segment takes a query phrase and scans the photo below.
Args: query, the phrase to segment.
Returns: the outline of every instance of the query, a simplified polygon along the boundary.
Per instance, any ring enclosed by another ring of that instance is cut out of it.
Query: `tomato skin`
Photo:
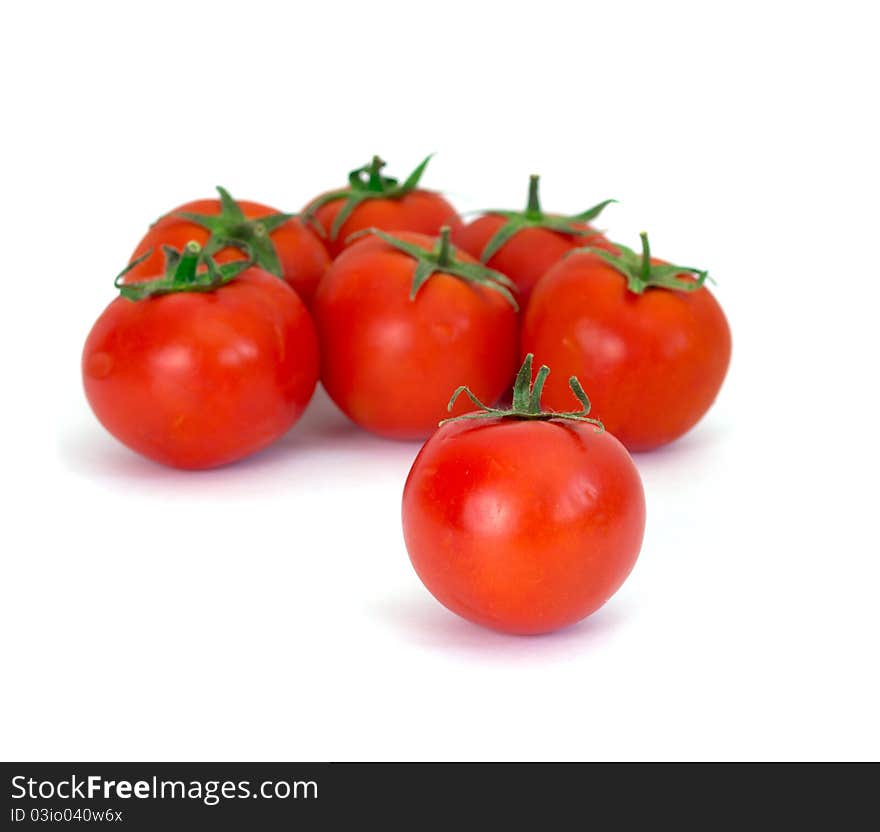
[[[598,231],[586,224],[576,224],[579,228],[592,233],[581,236],[566,235],[540,227],[524,227],[512,237],[487,261],[486,265],[507,275],[517,286],[523,309],[526,304],[538,280],[554,265],[574,249],[589,245],[613,251],[613,245]],[[452,235],[453,242],[466,252],[479,259],[486,245],[494,235],[505,223],[505,219],[499,215],[487,214],[459,227]]]
[[[573,374],[579,378],[607,429],[631,451],[647,451],[672,441],[693,427],[711,406],[724,380],[731,356],[731,334],[725,315],[706,287],[688,293],[649,286],[641,295],[629,291],[625,277],[594,254],[575,252],[555,266],[542,278],[531,298],[523,320],[522,349],[553,368],[544,391],[544,402],[550,409],[563,410],[570,406],[570,394],[564,381]]]
[[[153,249],[153,254],[125,275],[124,282],[131,283],[157,278],[163,273],[164,256],[160,248],[167,244],[181,251],[189,241],[193,241],[204,247],[210,237],[210,231],[198,224],[173,215],[179,212],[215,215],[220,213],[222,203],[217,199],[204,199],[190,202],[173,209],[154,223],[136,247],[130,261]],[[330,264],[330,259],[319,237],[296,216],[271,232],[270,238],[274,245],[280,262],[284,279],[300,296],[309,307],[320,280]],[[276,209],[251,201],[237,201],[247,219],[256,219],[277,213]],[[213,258],[220,263],[241,259],[243,255],[240,249],[229,247],[218,252]]]
[[[373,227],[389,232],[408,231],[434,236],[438,234],[442,226],[447,225],[454,231],[461,225],[461,219],[452,205],[437,192],[416,189],[398,198],[371,198],[357,205],[340,228],[335,238],[331,239],[331,231],[334,220],[345,204],[344,198],[329,202],[317,209],[313,217],[325,231],[326,235],[322,240],[331,258],[336,258],[350,243],[347,238],[354,233]]]
[[[495,401],[510,384],[518,364],[518,316],[512,305],[498,292],[438,271],[429,278],[412,301],[409,294],[417,261],[372,235],[356,242],[336,259],[318,289],[313,308],[321,348],[322,382],[329,395],[354,422],[379,435],[395,439],[424,439],[436,428],[439,421],[449,416],[446,406],[453,391],[463,383],[487,403]],[[430,250],[435,240],[424,235],[402,232],[394,236]],[[465,412],[471,408],[463,402],[454,412]]]
[[[447,608],[474,623],[512,634],[540,634],[571,625],[597,610],[622,584],[638,558],[645,526],[644,494],[639,474],[623,446],[607,432],[597,432],[593,425],[564,420],[536,421],[489,418],[446,423],[429,439],[414,462],[404,490],[402,510],[404,539],[414,568],[430,592]]]
[[[151,459],[176,468],[201,469],[228,464],[258,451],[285,433],[301,416],[316,386],[319,363],[316,334],[306,308],[296,293],[280,279],[253,267],[229,283],[211,292],[178,292],[134,302],[121,297],[111,302],[96,322],[85,343],[82,360],[83,381],[87,398],[100,423],[123,444]]]

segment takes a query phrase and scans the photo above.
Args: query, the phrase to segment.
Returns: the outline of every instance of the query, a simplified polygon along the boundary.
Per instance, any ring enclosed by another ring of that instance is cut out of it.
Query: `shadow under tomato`
[[[68,470],[88,477],[155,483],[194,481],[202,488],[208,482],[222,479],[231,486],[243,480],[252,485],[266,473],[290,475],[303,465],[313,474],[318,457],[324,467],[346,460],[355,471],[359,460],[369,459],[374,475],[387,467],[404,477],[421,446],[421,442],[399,442],[382,439],[362,430],[339,411],[320,386],[304,415],[285,435],[268,447],[245,459],[217,468],[198,471],[179,470],[156,463],[135,453],[110,436],[95,422],[66,429],[56,440],[57,455]],[[266,477],[266,487],[277,488],[277,481]]]
[[[553,660],[572,657],[585,651],[617,630],[626,617],[625,605],[613,599],[604,607],[584,620],[564,629],[541,635],[526,636],[506,634],[478,626],[454,614],[426,595],[423,599],[388,599],[368,605],[368,613],[414,644],[423,647],[479,656],[480,661],[497,659],[504,662],[520,657],[530,662],[543,657]]]
[[[676,441],[654,450],[632,454],[633,460],[642,477],[647,489],[677,490],[683,487],[690,487],[709,480],[728,463],[727,456],[729,426],[722,423],[708,423],[699,426]]]

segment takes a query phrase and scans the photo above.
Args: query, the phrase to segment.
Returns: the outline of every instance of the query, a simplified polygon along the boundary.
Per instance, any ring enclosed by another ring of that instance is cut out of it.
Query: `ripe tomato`
[[[536,287],[523,319],[522,348],[566,375],[577,375],[586,384],[607,428],[632,451],[648,450],[672,441],[694,426],[712,404],[726,375],[731,353],[731,336],[727,321],[716,300],[705,286],[706,272],[666,264],[651,258],[645,234],[641,256],[621,245],[616,255],[600,250],[573,253],[550,270]],[[558,381],[549,383],[544,397],[551,407],[560,407],[566,399],[564,386]]]
[[[595,219],[612,200],[607,200],[579,214],[569,217],[543,213],[541,209],[538,194],[539,176],[533,175],[530,179],[528,206],[524,212],[504,211],[492,211],[461,227],[453,233],[453,242],[494,269],[506,274],[517,286],[522,304],[526,304],[534,286],[544,273],[572,249],[587,245],[610,248],[611,245],[601,233],[588,224],[589,220]]]
[[[191,243],[181,256],[172,251],[166,276],[160,280],[120,286],[122,293],[99,317],[86,340],[81,363],[87,399],[101,424],[121,442],[146,457],[171,466],[192,469],[209,468],[229,463],[258,451],[285,433],[301,416],[316,385],[319,364],[315,331],[305,307],[296,293],[281,280],[257,268],[241,269],[252,261],[215,266],[209,258],[207,272],[196,271],[200,258],[198,245]]]
[[[486,409],[444,423],[422,448],[413,465],[404,489],[402,511],[405,544],[416,572],[432,594],[450,610],[478,624],[508,633],[533,634],[548,632],[575,623],[596,610],[619,588],[637,561],[645,526],[644,494],[638,472],[622,444],[587,417],[589,404],[575,379],[571,386],[584,405],[577,413],[553,414],[540,411],[540,391],[549,371],[543,366],[531,392],[531,355],[517,378],[512,411]]]
[[[319,282],[330,263],[326,250],[316,234],[299,219],[258,203],[246,201],[236,202],[225,189],[218,187],[220,198],[193,201],[180,206],[164,215],[151,227],[135,249],[131,260],[139,259],[145,252],[152,250],[153,256],[143,261],[126,275],[125,282],[135,282],[154,277],[161,269],[161,248],[164,244],[180,250],[190,241],[195,241],[219,262],[229,262],[242,256],[241,249],[247,247],[252,251],[258,267],[283,279],[295,289],[305,303],[309,305]]]
[[[316,198],[304,209],[303,216],[317,227],[331,257],[336,258],[348,244],[348,238],[356,232],[372,228],[388,231],[411,231],[436,236],[444,224],[456,229],[462,222],[454,208],[438,193],[417,188],[420,179],[431,157],[426,158],[403,183],[380,174],[385,162],[375,155],[370,164],[349,173],[349,185],[345,188],[328,192]]]
[[[358,241],[336,259],[320,285],[313,305],[321,349],[322,381],[329,395],[352,420],[368,430],[393,439],[425,438],[444,416],[449,390],[462,379],[487,400],[494,401],[508,387],[516,368],[518,348],[518,319],[515,300],[507,288],[508,279],[481,266],[467,255],[459,255],[450,247],[448,229],[443,230],[440,242],[424,235],[404,231],[392,237],[374,228],[372,235]]]

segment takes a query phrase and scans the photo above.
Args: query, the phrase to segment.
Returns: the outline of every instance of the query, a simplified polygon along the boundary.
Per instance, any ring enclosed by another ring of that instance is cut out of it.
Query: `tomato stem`
[[[448,404],[448,410],[451,411],[460,395],[464,393],[479,410],[443,420],[440,424],[459,420],[489,418],[506,418],[524,420],[544,420],[563,419],[593,424],[597,431],[603,431],[604,427],[600,420],[589,417],[591,406],[589,400],[576,376],[570,377],[569,382],[570,389],[581,405],[581,410],[564,412],[544,411],[541,407],[541,398],[545,382],[550,372],[550,368],[543,364],[532,382],[533,353],[529,353],[525,358],[515,380],[511,408],[506,410],[490,407],[481,402],[465,384],[455,390]]]
[[[641,275],[644,282],[649,283],[651,272],[651,257],[650,246],[647,232],[643,231],[640,234],[642,249],[642,254]]]
[[[321,236],[334,240],[338,237],[340,230],[356,207],[365,201],[372,199],[382,199],[397,200],[416,189],[433,153],[424,159],[409,175],[402,183],[393,177],[383,176],[381,172],[386,163],[378,156],[374,155],[367,165],[350,171],[348,175],[348,186],[322,195],[309,204],[303,213],[303,219],[312,225]],[[335,201],[345,202],[336,215],[330,228],[326,230],[316,216],[318,210],[325,205]]]
[[[189,241],[181,252],[170,246],[162,246],[166,261],[164,275],[155,279],[127,284],[122,281],[128,272],[153,254],[152,249],[133,261],[116,277],[114,284],[122,297],[132,301],[139,301],[151,297],[180,292],[210,292],[230,282],[256,263],[253,253],[249,252],[248,258],[227,263],[218,266],[208,252],[207,248],[203,250],[195,241]],[[203,265],[205,270],[198,270]]]
[[[455,248],[450,241],[450,228],[446,225],[441,229],[439,239],[430,250],[418,244],[375,228],[366,229],[351,235],[350,239],[355,239],[369,234],[377,237],[393,248],[408,255],[416,261],[410,292],[410,300],[415,300],[422,286],[437,272],[442,272],[472,284],[494,290],[503,296],[515,310],[519,309],[514,293],[516,289],[515,284],[506,276],[481,264],[459,258]]]
[[[601,233],[586,225],[599,216],[606,206],[617,201],[612,199],[605,200],[580,213],[567,216],[544,213],[540,205],[539,192],[539,175],[532,174],[529,180],[528,199],[525,211],[516,211],[491,209],[482,213],[501,217],[504,221],[486,243],[480,255],[481,262],[485,263],[514,236],[522,230],[528,228],[541,228],[572,237],[585,237],[597,236]]]
[[[543,217],[540,204],[539,195],[539,184],[540,176],[536,174],[530,175],[526,214],[531,218],[537,220]]]
[[[434,254],[436,258],[437,265],[441,267],[446,267],[451,265],[453,261],[453,251],[450,239],[451,230],[449,226],[444,226],[440,229],[439,238],[434,250]]]
[[[369,177],[367,185],[367,189],[372,192],[376,192],[380,193],[384,191],[384,185],[383,178],[380,171],[385,167],[385,163],[378,155],[374,155],[368,167],[367,173]]]
[[[195,282],[197,268],[202,251],[197,242],[190,241],[185,245],[180,258],[173,273],[173,279],[176,284],[183,285],[189,285]]]
[[[198,225],[209,231],[211,236],[205,246],[205,252],[212,256],[224,247],[233,247],[253,255],[258,266],[279,278],[283,278],[281,262],[274,244],[271,239],[271,233],[296,215],[285,213],[275,213],[255,219],[248,219],[238,203],[225,188],[217,186],[221,211],[217,214],[200,214],[192,212],[176,212],[175,216]]]
[[[650,287],[656,287],[685,292],[692,292],[700,289],[708,278],[708,272],[697,268],[664,263],[652,262],[650,245],[647,232],[640,232],[641,254],[619,243],[615,243],[616,252],[612,252],[587,245],[574,251],[588,252],[600,258],[623,275],[627,282],[627,288],[634,293],[640,294]]]

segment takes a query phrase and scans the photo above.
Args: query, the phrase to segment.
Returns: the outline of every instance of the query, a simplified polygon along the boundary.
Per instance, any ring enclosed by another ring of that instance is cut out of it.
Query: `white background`
[[[2,20],[2,234],[3,476],[0,755],[8,759],[289,759],[876,758],[880,752],[878,721],[877,340],[880,274],[876,27],[870,3],[347,3],[164,3],[15,3]],[[541,172],[545,207],[568,213],[612,196],[622,201],[602,218],[614,238],[632,243],[645,226],[658,255],[710,268],[734,333],[734,360],[721,397],[700,426],[673,446],[637,458],[648,497],[648,530],[641,558],[627,585],[596,616],[567,631],[541,638],[504,637],[460,621],[433,601],[410,568],[401,537],[398,501],[416,446],[382,441],[355,430],[320,393],[301,423],[270,451],[222,471],[183,474],[141,460],[103,433],[80,392],[79,355],[88,328],[112,295],[112,280],[151,219],[221,183],[237,195],[294,211],[378,151],[403,175],[429,151],[439,152],[424,179],[463,209],[523,204],[528,174]]]

